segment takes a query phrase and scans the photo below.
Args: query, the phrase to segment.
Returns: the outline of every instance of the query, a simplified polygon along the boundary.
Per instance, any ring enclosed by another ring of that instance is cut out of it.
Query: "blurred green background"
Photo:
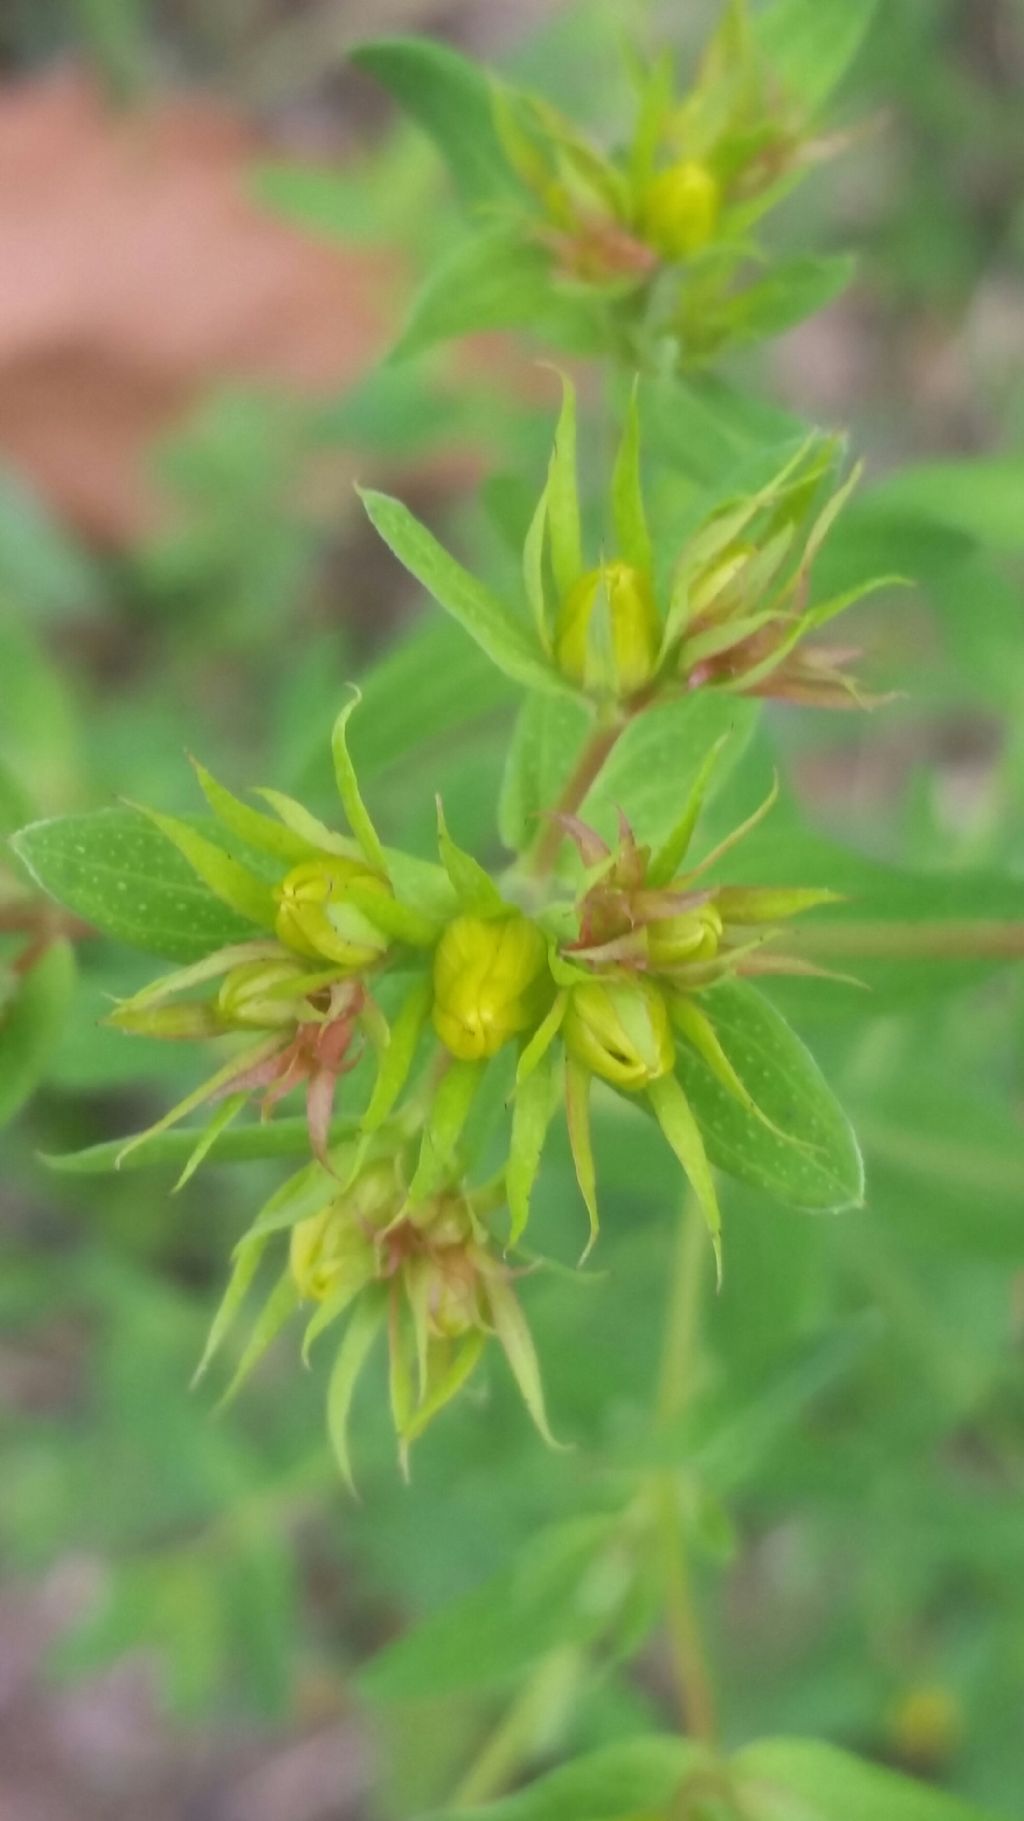
[[[188,749],[235,786],[265,782],[328,803],[327,735],[346,678],[363,682],[355,757],[387,837],[429,853],[436,790],[464,844],[496,857],[495,803],[515,705],[513,690],[423,602],[356,513],[354,476],[398,491],[495,575],[514,563],[506,532],[542,475],[554,384],[525,344],[491,337],[402,366],[385,359],[416,277],[461,230],[435,154],[344,61],[360,36],[420,29],[484,55],[602,130],[622,117],[622,31],[693,50],[714,8],[507,0],[165,0],[12,1],[0,24],[0,812],[4,826],[130,797],[191,809]],[[58,922],[11,865],[0,877],[0,1112],[9,1115],[0,1188],[0,1812],[7,1821],[275,1821],[412,1815],[446,1798],[530,1667],[548,1674],[540,1760],[671,1722],[669,1679],[657,1637],[628,1669],[559,1603],[546,1554],[551,1524],[621,1504],[641,1448],[677,1185],[636,1119],[609,1119],[600,1138],[606,1226],[592,1279],[539,1279],[525,1294],[566,1456],[544,1453],[500,1373],[419,1445],[411,1489],[399,1480],[383,1412],[364,1396],[357,1414],[362,1502],[343,1496],[323,1442],[320,1381],[280,1347],[225,1418],[187,1388],[230,1247],[276,1170],[209,1168],[173,1202],[164,1172],[73,1178],[39,1159],[139,1127],[192,1082],[194,1060],[97,1027],[106,1002],[149,977],[146,960]],[[727,1282],[711,1314],[692,1451],[704,1489],[690,1516],[728,1734],[815,1732],[1016,1815],[1024,1792],[1024,1133],[1024,987],[1020,967],[879,969],[868,996],[830,986],[779,994],[854,1117],[868,1158],[868,1209],[834,1222],[801,1218],[727,1185]],[[779,242],[858,253],[855,285],[821,316],[730,370],[762,402],[735,423],[737,446],[782,412],[848,428],[869,476],[829,561],[902,570],[916,586],[857,611],[873,683],[906,693],[871,717],[771,712],[722,813],[757,796],[772,754],[811,829],[908,876],[908,917],[952,874],[968,881],[970,915],[1010,918],[1024,867],[1024,197],[1020,124],[1024,29],[1021,0],[904,0],[882,7],[834,113],[862,131],[782,215]],[[654,431],[686,494],[715,479],[722,460],[698,385],[679,419]],[[538,1219],[569,1259],[579,1233],[568,1158],[556,1151],[540,1183]],[[52,944],[21,993],[13,961],[34,943]],[[452,1605],[494,1576],[496,1598]],[[80,937],[74,982],[62,936]]]

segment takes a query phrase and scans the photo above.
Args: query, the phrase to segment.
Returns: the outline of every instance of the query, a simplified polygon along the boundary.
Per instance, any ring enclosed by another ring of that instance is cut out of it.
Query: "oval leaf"
[[[680,1042],[676,1070],[698,1120],[710,1158],[716,1166],[793,1207],[818,1212],[831,1212],[862,1205],[864,1193],[863,1163],[852,1127],[806,1048],[773,1006],[747,983],[724,982],[700,998],[727,1057],[758,1108],[775,1130],[746,1110],[713,1075],[694,1051]]]

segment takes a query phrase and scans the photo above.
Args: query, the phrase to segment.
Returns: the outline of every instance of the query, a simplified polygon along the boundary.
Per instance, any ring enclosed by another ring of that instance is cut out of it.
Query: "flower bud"
[[[389,1222],[396,1212],[398,1197],[394,1163],[383,1161],[365,1168],[346,1192],[319,1213],[296,1224],[291,1231],[289,1261],[293,1279],[303,1299],[322,1301],[345,1283],[369,1281],[376,1269],[374,1233]]]
[[[556,658],[563,673],[582,687],[611,687],[618,696],[631,696],[649,680],[657,659],[660,630],[649,576],[624,562],[606,563],[580,577],[565,598],[556,632]]]
[[[674,1052],[666,1004],[659,990],[647,979],[605,981],[595,980],[572,988],[562,1032],[568,1052],[594,1074],[627,1092],[639,1092],[673,1068]]]
[[[651,966],[657,969],[669,969],[691,962],[711,961],[716,956],[723,929],[722,917],[713,903],[707,903],[689,912],[649,923],[647,930],[647,951]]]
[[[717,225],[721,200],[719,182],[706,166],[694,160],[684,160],[667,168],[653,178],[643,199],[640,228],[648,242],[668,259],[687,258],[702,250],[712,239]]]
[[[224,977],[217,996],[217,1010],[225,1025],[264,1028],[285,1027],[295,1021],[295,999],[277,988],[285,988],[290,980],[299,980],[306,971],[299,962],[283,960],[258,960],[238,965]]]
[[[435,951],[433,1024],[438,1035],[450,1053],[461,1060],[476,1060],[494,1055],[505,1042],[534,1023],[543,1013],[548,986],[546,942],[540,930],[523,916],[515,914],[497,921],[460,915],[447,926]]]
[[[757,555],[757,549],[751,544],[738,540],[691,578],[688,588],[690,625],[716,623],[744,611],[745,581],[746,572]]]
[[[426,1306],[430,1331],[436,1339],[457,1339],[481,1323],[478,1276],[472,1261],[464,1249],[452,1247],[434,1254],[428,1266]]]
[[[290,948],[307,957],[332,961],[354,971],[374,963],[388,947],[388,939],[364,911],[348,900],[348,889],[356,883],[362,890],[391,896],[389,883],[360,862],[339,855],[301,864],[290,871],[275,891],[278,904],[275,933]]]

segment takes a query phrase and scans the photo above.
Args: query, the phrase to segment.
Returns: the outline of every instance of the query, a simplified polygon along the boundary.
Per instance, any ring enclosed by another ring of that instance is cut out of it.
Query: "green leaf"
[[[825,257],[799,257],[780,262],[771,268],[764,277],[749,285],[729,302],[724,312],[731,341],[747,340],[752,341],[780,334],[823,309],[845,290],[855,274],[856,260],[851,256],[836,255]]]
[[[358,1678],[363,1693],[378,1703],[444,1695],[466,1689],[485,1688],[514,1679],[537,1660],[562,1644],[586,1641],[600,1629],[605,1617],[596,1601],[586,1599],[584,1591],[596,1557],[613,1535],[617,1518],[585,1518],[545,1532],[519,1552],[511,1566],[432,1615],[380,1651]]]
[[[178,850],[203,881],[230,910],[260,927],[274,929],[276,906],[272,891],[265,880],[228,854],[224,849],[188,822],[141,805],[142,811]]]
[[[408,1079],[430,1008],[432,996],[432,983],[428,977],[414,980],[389,1030],[387,1040],[379,1059],[375,1082],[362,1122],[363,1130],[368,1133],[376,1131],[391,1112]]]
[[[415,356],[441,342],[483,330],[537,326],[553,308],[551,257],[540,245],[528,240],[519,226],[501,224],[482,230],[459,244],[431,271],[412,302],[410,312],[392,356],[393,360]]]
[[[779,80],[814,113],[819,110],[842,79],[861,46],[878,10],[876,0],[775,0],[754,17],[755,36]]]
[[[861,1205],[864,1192],[863,1165],[852,1127],[807,1050],[775,1008],[745,982],[726,981],[701,996],[700,1003],[711,1022],[728,1059],[765,1118],[780,1130],[775,1132],[736,1101],[694,1052],[679,1044],[676,1071],[697,1118],[711,1163],[796,1208],[827,1213]]]
[[[229,912],[180,854],[143,814],[132,810],[110,809],[83,816],[63,817],[31,824],[12,839],[12,846],[39,885],[65,907],[119,941],[169,959],[184,962],[202,958],[213,949],[251,935],[251,925]]]
[[[577,472],[577,419],[575,390],[570,380],[563,376],[563,396],[549,468],[547,487],[548,505],[547,519],[552,569],[559,597],[563,600],[583,572],[582,540]]]
[[[400,501],[371,490],[361,490],[360,496],[374,528],[402,564],[479,645],[497,667],[513,680],[532,688],[563,693],[566,687],[546,662],[530,631],[480,582],[458,563]]]
[[[624,730],[586,796],[579,813],[584,821],[593,825],[609,840],[617,839],[618,811],[624,808],[639,842],[657,843],[666,840],[686,807],[688,794],[699,777],[710,749],[721,739],[722,747],[714,782],[719,787],[742,752],[757,717],[756,705],[710,692],[697,692],[692,696],[658,704],[635,717]]]
[[[673,1807],[688,1779],[710,1768],[709,1756],[701,1745],[683,1738],[652,1736],[629,1739],[600,1749],[545,1775],[514,1794],[485,1806],[438,1811],[429,1821],[643,1821],[676,1812]],[[679,1805],[680,1821],[690,1810]]]
[[[1024,513],[1020,510],[1024,492],[1024,458],[1016,454],[964,460],[951,460],[915,465],[877,484],[869,495],[869,504],[906,518],[916,518],[961,533],[979,543],[1001,551],[1020,552],[1024,547]]]
[[[60,1035],[74,988],[76,972],[74,953],[69,943],[61,941],[52,944],[24,976],[20,976],[13,998],[0,1009],[0,1125],[5,1124],[31,1095],[45,1072],[50,1053]]]
[[[745,1747],[732,1762],[741,1789],[744,1811],[752,1821],[994,1821],[987,1812],[934,1788],[921,1785],[874,1764],[866,1763],[829,1745],[813,1741],[773,1739]]]
[[[45,1157],[46,1165],[60,1174],[87,1175],[155,1168],[179,1168],[185,1164],[206,1129],[185,1128],[153,1136],[142,1146],[125,1154],[119,1166],[117,1160],[124,1150],[125,1139],[108,1140],[73,1152]],[[237,1162],[306,1155],[309,1149],[309,1127],[304,1115],[263,1122],[218,1133],[210,1153],[214,1162]],[[347,1116],[332,1121],[328,1142],[331,1147],[358,1135],[359,1121]]]
[[[721,1238],[721,1216],[712,1172],[709,1165],[700,1124],[695,1116],[686,1094],[675,1077],[667,1075],[649,1084],[648,1097],[663,1134],[685,1172],[706,1224],[714,1250],[717,1274],[720,1282],[722,1273]]]
[[[351,54],[353,63],[371,74],[432,139],[447,163],[464,202],[480,203],[508,193],[515,183],[496,133],[489,80],[485,71],[447,46],[428,39],[393,37],[359,45]]]
[[[530,694],[524,701],[508,753],[499,808],[499,825],[502,842],[513,851],[525,850],[540,834],[543,818],[559,799],[592,728],[592,712],[580,701],[572,698]]]

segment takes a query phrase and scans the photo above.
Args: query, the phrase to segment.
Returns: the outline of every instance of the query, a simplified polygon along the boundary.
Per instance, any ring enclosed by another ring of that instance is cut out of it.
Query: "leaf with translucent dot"
[[[16,853],[41,888],[80,918],[117,940],[169,960],[185,963],[199,960],[214,950],[252,936],[251,922],[231,912],[149,820],[137,810],[109,809],[86,815],[55,818],[30,824],[11,839]]]
[[[863,1163],[852,1126],[808,1051],[776,1009],[748,983],[727,980],[700,996],[727,1060],[764,1116],[759,1118],[745,1108],[689,1046],[680,1045],[675,1070],[696,1116],[711,1163],[792,1207],[825,1213],[860,1206],[864,1195]]]

